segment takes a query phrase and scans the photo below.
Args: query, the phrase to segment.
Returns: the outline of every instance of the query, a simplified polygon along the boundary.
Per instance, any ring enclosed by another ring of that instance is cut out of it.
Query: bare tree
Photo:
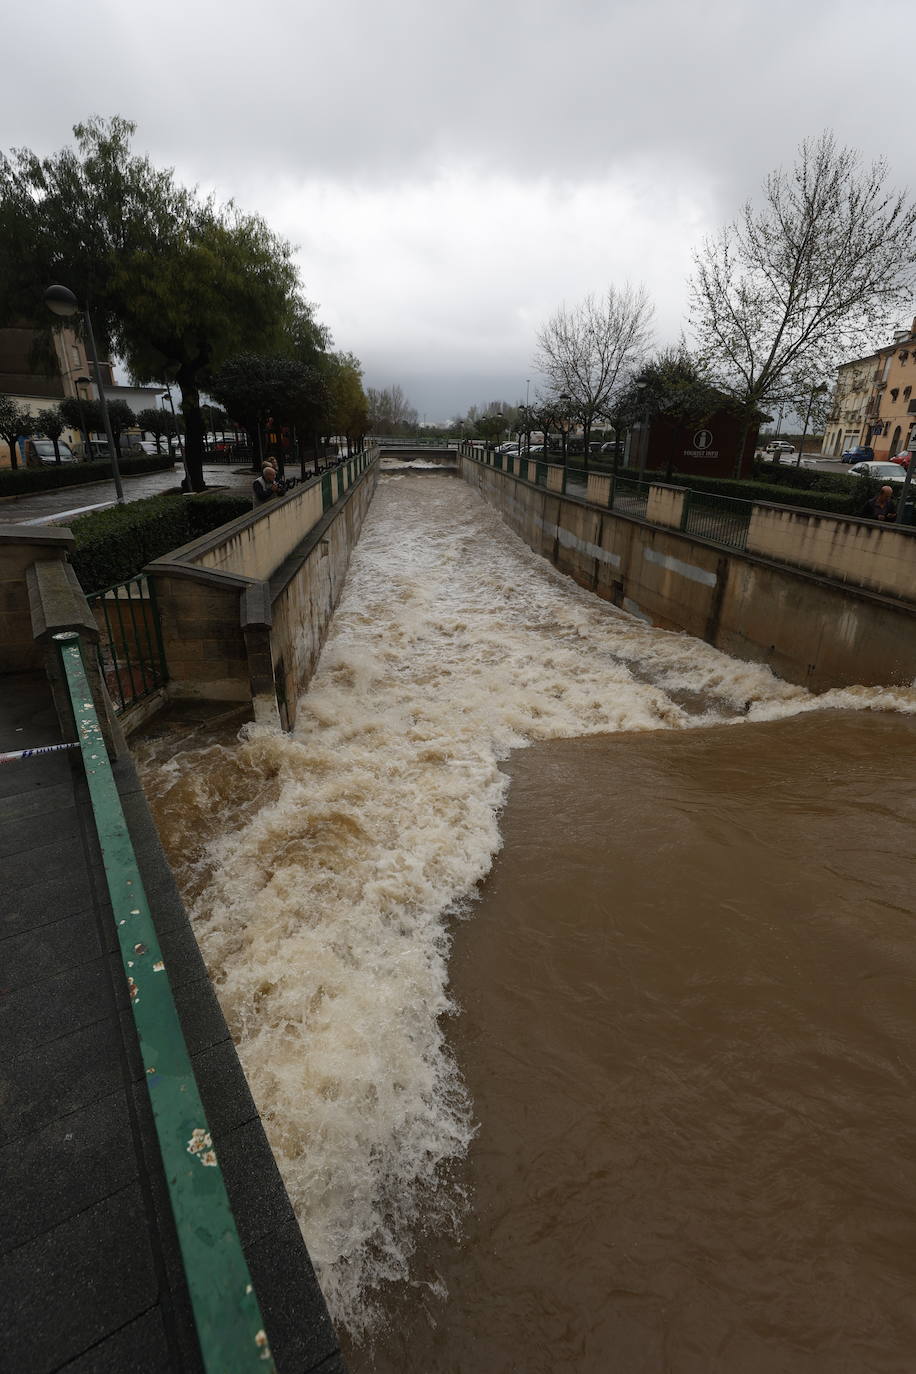
[[[396,385],[386,389],[367,388],[365,392],[368,410],[368,423],[370,431],[376,434],[401,434],[416,428],[419,413],[411,404],[400,386]]]
[[[651,327],[654,310],[644,286],[633,287],[628,284],[621,291],[611,285],[602,300],[590,294],[582,303],[570,308],[562,305],[539,333],[534,365],[546,377],[549,402],[579,420],[583,428],[584,451],[587,459],[590,431],[595,421],[610,414],[616,396],[643,360],[651,340]],[[570,398],[560,405],[563,396]]]
[[[764,205],[758,212],[748,201],[737,219],[705,243],[695,256],[695,272],[691,282],[692,318],[702,352],[722,383],[743,405],[747,414],[735,470],[740,471],[747,434],[760,405],[796,399],[799,375],[826,377],[841,359],[869,349],[897,308],[910,302],[916,258],[916,208],[905,195],[886,190],[887,165],[881,160],[865,168],[857,151],[839,146],[827,131],[817,138],[802,143],[793,169],[772,171],[766,182]]]

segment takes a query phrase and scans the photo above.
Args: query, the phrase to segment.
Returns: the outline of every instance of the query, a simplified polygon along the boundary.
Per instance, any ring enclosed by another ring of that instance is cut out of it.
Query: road
[[[0,523],[39,525],[58,523],[116,503],[116,493],[113,481],[102,481],[25,495],[0,501]],[[125,501],[129,502],[177,488],[179,477],[174,469],[136,476],[123,476],[122,481]],[[249,491],[253,475],[247,468],[205,464],[203,471],[207,487]]]

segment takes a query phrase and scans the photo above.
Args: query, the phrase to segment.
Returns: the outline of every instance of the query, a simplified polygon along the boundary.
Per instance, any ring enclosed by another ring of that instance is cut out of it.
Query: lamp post
[[[104,391],[89,308],[86,303],[82,308],[72,290],[59,284],[49,287],[44,294],[45,303],[52,312],[62,318],[70,318],[78,313],[82,313],[86,328],[86,338],[95,379],[112,466],[112,471],[118,503],[124,503],[124,497],[118,460],[107,403]]]
[[[796,467],[800,467],[804,441],[806,436],[812,408],[816,396],[824,393],[828,390],[828,386],[822,383],[813,388],[809,398],[802,434],[799,444],[799,449],[796,461]],[[773,456],[778,462],[778,452]]]
[[[494,416],[497,425],[496,438],[496,446],[498,447],[500,442],[502,426],[504,416],[502,412],[497,412]]]

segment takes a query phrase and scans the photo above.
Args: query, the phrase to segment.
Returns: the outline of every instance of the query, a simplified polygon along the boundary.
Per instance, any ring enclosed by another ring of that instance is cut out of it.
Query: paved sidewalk
[[[46,491],[0,501],[0,523],[51,523],[56,519],[65,522],[91,510],[116,503],[116,492],[113,481],[103,481]],[[181,468],[121,478],[126,502],[178,488],[182,474]],[[237,489],[247,493],[251,491],[252,474],[246,467],[205,464],[203,471],[207,487]]]
[[[202,1369],[120,957],[82,764],[76,750],[0,766],[0,848],[3,876],[0,917],[0,1331],[15,1366],[32,1374],[171,1374]],[[284,1374],[343,1371],[337,1341],[288,1199],[150,815],[130,757],[114,769],[217,1152],[279,1370]],[[60,737],[44,676],[23,674],[0,678],[0,753],[56,742]]]

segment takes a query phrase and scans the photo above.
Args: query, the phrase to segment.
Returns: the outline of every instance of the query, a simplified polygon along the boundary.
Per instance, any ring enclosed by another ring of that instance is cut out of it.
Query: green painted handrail
[[[76,633],[56,635],[75,719],[133,1013],[203,1361],[207,1374],[275,1374],[275,1366],[198,1089],[87,678]]]

